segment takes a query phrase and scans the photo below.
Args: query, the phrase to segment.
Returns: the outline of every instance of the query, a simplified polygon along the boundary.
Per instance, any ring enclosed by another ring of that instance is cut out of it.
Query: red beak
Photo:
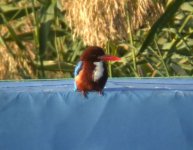
[[[103,61],[120,61],[122,59],[120,58],[115,56],[109,55],[102,55],[104,56],[100,56],[99,59]]]

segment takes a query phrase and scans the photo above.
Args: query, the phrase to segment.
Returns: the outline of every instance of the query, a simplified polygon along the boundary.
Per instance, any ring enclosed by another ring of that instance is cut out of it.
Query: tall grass
[[[86,46],[84,40],[80,38],[82,36],[74,36],[74,28],[70,28],[68,23],[64,17],[67,13],[59,1],[55,0],[51,0],[47,1],[43,0],[27,0],[8,1],[4,0],[0,2],[0,56],[0,79],[14,79],[37,78],[55,78],[72,77],[73,70],[82,52]],[[186,76],[192,76],[193,72],[193,1],[183,1],[173,0],[169,5],[165,6],[166,10],[156,22],[151,27],[146,24],[137,29],[132,29],[132,20],[128,13],[124,18],[128,25],[128,32],[125,34],[127,38],[118,39],[115,43],[113,40],[107,40],[103,46],[107,53],[117,55],[122,57],[122,62],[108,64],[109,72],[110,76],[128,76],[132,76],[139,77],[143,76],[147,77]],[[117,36],[121,37],[120,33],[116,32]],[[88,29],[81,28],[83,31]],[[89,37],[92,38],[92,33]]]

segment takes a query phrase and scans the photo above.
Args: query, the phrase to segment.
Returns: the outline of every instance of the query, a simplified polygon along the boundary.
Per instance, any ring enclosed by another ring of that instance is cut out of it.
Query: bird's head
[[[110,55],[106,55],[103,49],[99,47],[95,46],[91,46],[87,48],[83,53],[80,58],[81,61],[88,61],[92,62],[107,61],[117,61],[121,60],[121,58],[114,56]]]

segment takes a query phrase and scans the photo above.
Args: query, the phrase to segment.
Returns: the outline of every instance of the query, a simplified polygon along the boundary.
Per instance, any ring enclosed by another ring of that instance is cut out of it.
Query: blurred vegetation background
[[[11,79],[26,79],[49,78],[66,78],[73,77],[73,70],[81,54],[87,45],[95,45],[103,47],[108,54],[116,55],[122,58],[122,62],[108,63],[109,75],[113,77],[158,77],[181,76],[193,76],[193,0],[121,0],[119,1],[113,0],[23,0],[0,0],[0,80]]]

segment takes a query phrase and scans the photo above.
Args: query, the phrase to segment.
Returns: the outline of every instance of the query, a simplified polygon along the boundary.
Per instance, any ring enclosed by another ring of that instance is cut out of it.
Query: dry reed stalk
[[[35,78],[34,69],[32,64],[31,63],[30,58],[31,60],[29,53],[25,52],[22,55],[19,49],[16,44],[12,42],[13,43],[9,43],[9,47],[12,49],[14,49],[14,53],[16,54],[12,54],[11,55],[6,46],[0,45],[0,80],[21,79],[26,78]]]
[[[142,26],[152,24],[160,15],[163,11],[163,6],[159,3],[155,3],[150,0],[72,0],[60,0],[63,6],[66,13],[65,17],[70,26],[73,30],[75,36],[80,36],[83,40],[86,45],[93,45],[104,46],[108,41],[112,41],[117,42],[115,41],[121,40],[128,39],[128,32],[136,30]],[[129,27],[128,16],[131,23],[131,30]]]
[[[27,50],[23,50],[19,49],[19,48],[15,42],[6,42],[6,45],[0,44],[0,80],[16,79],[31,78],[35,78],[35,72],[33,67],[32,60],[35,59],[35,56],[33,52],[32,51],[32,47],[35,47],[29,42],[24,42],[23,44],[25,45],[26,49]],[[0,27],[0,36],[3,37],[7,34],[8,31],[6,27]],[[15,22],[12,22],[12,26],[14,23]]]
[[[0,80],[5,80],[31,78],[35,78],[35,75],[34,66],[32,62],[35,58],[35,55],[33,51],[34,47],[34,44],[30,42],[22,42],[22,43],[26,49],[22,51],[14,41],[9,41],[4,44],[0,42]],[[11,20],[8,23],[14,30],[16,34],[21,34],[23,33],[32,31],[32,23],[30,19],[30,17],[26,17],[19,20]],[[6,26],[2,24],[1,26],[0,24],[0,35],[2,38],[6,38],[9,34],[10,37],[10,34]],[[21,7],[26,6],[29,4],[24,1],[23,0],[16,3],[15,1],[16,6]],[[7,4],[14,1],[8,0],[7,0],[2,1],[6,4]],[[21,21],[20,22],[19,26],[18,23],[19,21]]]

